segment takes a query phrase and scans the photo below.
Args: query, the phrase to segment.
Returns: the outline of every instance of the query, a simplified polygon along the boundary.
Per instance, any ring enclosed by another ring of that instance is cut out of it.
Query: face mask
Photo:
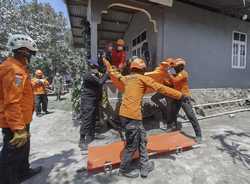
[[[21,56],[24,58],[25,58],[27,64],[29,64],[31,60],[32,54],[33,56],[32,52],[22,50],[18,50],[14,53]]]
[[[122,51],[123,49],[123,47],[122,46],[118,46],[117,49],[118,51]]]
[[[169,71],[167,72],[173,75],[177,74],[176,73],[176,70],[174,68],[173,68],[166,69]]]

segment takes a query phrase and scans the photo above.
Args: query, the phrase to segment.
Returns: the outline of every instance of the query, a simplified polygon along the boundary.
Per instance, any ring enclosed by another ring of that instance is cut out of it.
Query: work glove
[[[27,133],[26,129],[22,129],[24,130],[17,130],[14,132],[14,136],[13,137],[10,141],[10,144],[13,146],[17,146],[15,147],[19,148],[26,144],[28,140],[28,139],[30,136],[28,132]]]

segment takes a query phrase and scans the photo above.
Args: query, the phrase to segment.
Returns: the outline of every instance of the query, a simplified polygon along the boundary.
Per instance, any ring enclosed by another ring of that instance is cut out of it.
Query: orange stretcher
[[[104,171],[106,172],[110,171],[114,168],[118,167],[121,161],[122,156],[125,144],[122,140],[114,143],[102,146],[90,147],[88,149],[88,161],[87,166],[88,172],[100,172]],[[180,152],[191,149],[196,144],[194,140],[184,135],[181,132],[177,131],[176,132],[157,134],[159,135],[153,135],[148,137],[148,143],[147,148],[150,156],[154,155],[171,153],[176,152]],[[138,152],[136,152],[133,159],[138,159],[139,157]]]

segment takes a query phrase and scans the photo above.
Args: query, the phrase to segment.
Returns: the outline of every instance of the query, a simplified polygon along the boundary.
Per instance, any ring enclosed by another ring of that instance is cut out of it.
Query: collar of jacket
[[[15,58],[13,57],[12,56],[10,61],[13,63],[14,63],[19,66],[25,69],[26,71],[27,69],[27,67],[28,65],[21,62]]]

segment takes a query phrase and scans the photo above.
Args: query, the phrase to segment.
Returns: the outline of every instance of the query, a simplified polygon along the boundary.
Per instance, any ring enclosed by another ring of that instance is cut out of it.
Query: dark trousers
[[[167,113],[167,123],[169,126],[169,128],[177,128],[175,129],[180,130],[182,127],[181,123],[177,121],[178,114],[182,105],[182,102],[172,99],[169,99],[168,102],[167,111],[166,109]]]
[[[191,100],[190,98],[187,99],[181,102],[179,101],[173,100],[172,102],[173,114],[173,118],[171,120],[172,122],[176,122],[177,124],[177,116],[180,110],[180,108],[182,108],[190,122],[191,123],[197,137],[201,137],[202,135],[200,126],[197,118],[194,112],[192,107]]]
[[[3,128],[5,129],[2,129],[3,139],[3,146],[0,155],[0,184],[19,184],[19,178],[23,176],[29,170],[30,166],[29,162],[30,144],[30,140],[23,146],[19,148],[16,148],[16,147],[9,144],[10,140],[13,138],[13,134],[11,130],[7,128]],[[29,125],[27,128],[28,132],[29,130]]]
[[[148,161],[149,160],[147,150],[147,143],[146,132],[143,126],[142,121],[135,120],[123,117],[121,117],[121,123],[125,130],[126,144],[123,155],[120,167],[120,169],[124,170],[128,170],[130,167],[131,162],[134,154],[137,150],[139,151],[140,161],[140,166],[141,168],[145,168]]]
[[[44,111],[42,112],[47,112],[48,100],[47,94],[42,94],[40,95],[36,95],[35,98],[36,110],[36,114],[40,114],[41,113],[41,109]]]
[[[171,127],[172,125],[172,120],[170,119],[172,111],[173,111],[172,108],[173,100],[171,98],[167,97],[166,96],[161,94],[162,93],[158,93],[154,94],[151,98],[151,99],[159,108],[162,114],[163,119],[164,123],[166,123],[168,127]],[[165,104],[163,103],[162,100],[166,100],[164,101],[168,104]]]
[[[87,99],[86,99],[85,103],[81,105],[81,119],[80,136],[80,141],[84,141],[86,138],[90,139],[90,141],[93,140],[95,135],[96,119],[99,114],[99,103],[98,103],[95,101],[89,101],[89,103]],[[88,143],[89,140],[87,140]]]

